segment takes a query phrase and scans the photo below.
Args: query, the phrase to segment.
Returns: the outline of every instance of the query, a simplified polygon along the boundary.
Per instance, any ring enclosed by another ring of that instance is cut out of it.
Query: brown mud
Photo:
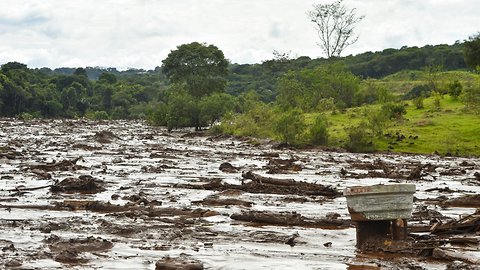
[[[317,149],[303,149],[279,148],[267,141],[251,145],[249,139],[226,136],[211,136],[202,132],[177,131],[168,133],[164,129],[147,126],[143,122],[127,121],[96,122],[47,120],[26,122],[0,118],[0,224],[2,231],[0,238],[0,268],[23,269],[326,269],[478,269],[480,217],[479,213],[480,163],[477,159],[428,156],[381,154],[358,154],[327,152]],[[372,241],[363,253],[355,248],[355,223],[351,222],[342,190],[348,186],[412,182],[417,186],[412,217],[408,223],[408,237],[404,242]]]

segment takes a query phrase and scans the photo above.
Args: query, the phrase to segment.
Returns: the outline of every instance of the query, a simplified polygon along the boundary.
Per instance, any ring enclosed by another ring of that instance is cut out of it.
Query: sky
[[[180,45],[196,41],[217,46],[233,64],[258,63],[273,58],[273,51],[288,53],[291,57],[306,56],[316,58],[324,56],[317,44],[319,40],[313,25],[308,19],[306,14],[314,4],[331,3],[330,0],[119,0],[0,0],[0,64],[12,61],[22,62],[32,68],[41,67],[103,67],[155,69],[170,52]],[[342,56],[405,46],[418,46],[455,43],[466,39],[480,30],[480,0],[344,0],[344,6],[356,9],[356,13],[366,17],[355,27],[359,40],[343,52]]]

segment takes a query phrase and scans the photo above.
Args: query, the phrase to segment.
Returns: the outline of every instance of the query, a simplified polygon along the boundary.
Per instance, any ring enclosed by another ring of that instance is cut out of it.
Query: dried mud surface
[[[102,122],[49,120],[24,122],[11,119],[0,119],[0,249],[0,268],[17,269],[419,269],[479,269],[480,255],[479,249],[480,163],[479,159],[412,155],[334,153],[315,149],[305,150],[279,149],[269,142],[252,145],[245,139],[181,131],[171,132],[134,121],[114,121]],[[346,186],[413,182],[418,187],[414,199],[414,212],[409,224],[409,243],[361,254],[355,247],[355,228],[350,219],[342,192]]]

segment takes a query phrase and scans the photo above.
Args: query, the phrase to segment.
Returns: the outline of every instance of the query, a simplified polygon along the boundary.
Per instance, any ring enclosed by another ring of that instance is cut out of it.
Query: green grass
[[[391,93],[398,95],[402,95],[410,91],[414,86],[426,84],[433,80],[439,89],[444,89],[447,85],[457,79],[463,86],[468,85],[480,80],[480,75],[466,71],[452,71],[440,72],[430,75],[422,71],[402,71],[397,73],[396,73],[375,81],[376,83],[385,87],[391,91]]]
[[[424,100],[424,109],[416,109],[413,105],[411,101],[406,102],[407,106],[407,112],[402,120],[394,120],[390,126],[384,132],[387,136],[372,139],[378,151],[387,151],[405,153],[415,153],[426,154],[437,153],[445,155],[480,156],[480,115],[471,113],[464,110],[464,106],[460,101],[445,95],[441,100],[440,110],[436,111],[433,104],[433,98],[428,98]],[[354,126],[361,122],[366,117],[362,113],[366,108],[380,106],[378,105],[370,105],[357,108],[348,109],[345,113],[330,114],[327,117],[330,124],[329,131],[330,145],[342,147],[348,138],[344,128]],[[312,114],[306,118],[313,118]]]

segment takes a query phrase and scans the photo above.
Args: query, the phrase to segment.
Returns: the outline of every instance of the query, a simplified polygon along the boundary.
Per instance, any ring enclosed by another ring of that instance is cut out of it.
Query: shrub
[[[315,118],[315,119],[314,123],[308,129],[308,135],[307,139],[311,144],[318,145],[326,145],[328,141],[328,123],[324,116],[320,115]]]
[[[427,85],[415,85],[410,91],[406,93],[403,97],[404,100],[408,100],[413,99],[419,97],[428,97],[430,94],[431,90],[431,86]]]
[[[448,94],[452,97],[456,99],[461,94],[463,87],[461,83],[457,80],[454,80],[454,81],[448,84],[447,88],[448,90]]]
[[[345,146],[346,149],[352,152],[371,152],[375,150],[375,147],[372,140],[372,135],[368,131],[367,123],[363,122],[358,125],[350,127],[345,130],[348,136],[347,142]]]
[[[34,118],[35,117],[31,114],[26,112],[22,112],[24,113],[21,113],[18,117],[19,120],[26,121],[33,120]]]
[[[304,123],[302,111],[299,109],[292,109],[285,112],[280,115],[275,123],[274,130],[280,138],[282,142],[293,145],[297,145],[301,144],[300,140],[305,130],[306,125]]]
[[[92,111],[88,112],[85,115],[86,118],[92,120],[108,120],[109,118],[109,116],[107,112],[105,111],[97,111],[91,112]]]
[[[378,110],[364,110],[367,112],[366,116],[368,123],[367,127],[371,130],[372,134],[372,135],[377,136],[382,135],[385,129],[389,126],[391,118],[390,113],[387,113],[382,109]]]
[[[424,97],[420,96],[421,97],[418,97],[414,99],[413,98],[413,103],[416,109],[423,109],[424,107]]]
[[[476,84],[469,87],[466,87],[463,92],[464,92],[461,98],[465,105],[467,110],[472,111],[470,112],[480,113],[480,85]]]
[[[433,110],[436,111],[440,111],[441,109],[441,100],[443,97],[440,93],[436,92],[434,92],[432,93],[433,99]]]
[[[382,113],[389,119],[401,119],[406,113],[405,105],[404,104],[392,103],[387,103],[381,106],[381,113]]]

